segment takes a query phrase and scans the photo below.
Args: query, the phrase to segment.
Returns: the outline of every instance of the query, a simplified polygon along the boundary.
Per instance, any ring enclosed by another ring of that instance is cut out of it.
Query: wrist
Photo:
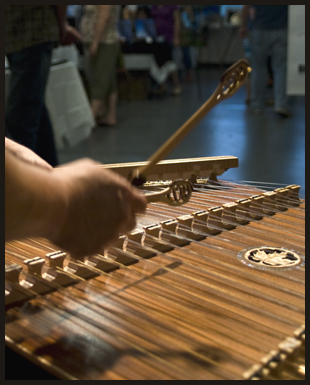
[[[49,174],[49,176],[46,180],[45,187],[45,192],[43,200],[40,202],[41,206],[39,209],[38,223],[41,223],[42,228],[41,232],[41,236],[53,242],[57,240],[62,231],[66,219],[68,204],[66,182],[58,178],[58,173],[56,170],[52,170]]]
[[[63,222],[66,211],[66,204],[65,193],[63,185],[58,182],[54,171],[46,170],[31,166],[32,170],[31,177],[31,186],[26,185],[24,191],[26,191],[25,198],[26,198],[25,207],[28,207],[24,223],[29,226],[29,230],[25,228],[25,232],[31,233],[27,236],[41,237],[49,240],[56,239]]]
[[[63,210],[60,203],[64,200],[59,195],[57,184],[52,184],[52,171],[32,165],[19,159],[9,151],[5,151],[5,239],[15,239],[27,237],[46,237],[55,223],[55,215]]]

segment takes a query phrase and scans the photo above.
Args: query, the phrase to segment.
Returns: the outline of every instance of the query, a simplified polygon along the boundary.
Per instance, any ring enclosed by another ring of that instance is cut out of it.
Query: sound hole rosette
[[[267,270],[289,270],[299,268],[305,265],[305,257],[300,253],[296,251],[287,249],[282,247],[264,246],[258,247],[250,247],[239,252],[237,256],[240,262],[250,267],[258,269]]]

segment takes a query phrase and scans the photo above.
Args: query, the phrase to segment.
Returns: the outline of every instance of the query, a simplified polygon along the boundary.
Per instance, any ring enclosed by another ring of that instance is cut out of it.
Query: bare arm
[[[58,190],[53,198],[54,189],[51,185],[50,170],[38,167],[28,162],[25,162],[16,156],[9,150],[5,149],[5,239],[8,240],[16,238],[32,236],[45,236],[49,231],[48,224],[54,222],[52,210],[53,205],[57,200],[61,201]]]
[[[47,170],[22,161],[9,151],[5,149],[5,241],[27,237],[42,237],[46,238],[62,249],[67,251],[76,256],[83,256],[90,255],[100,252],[118,239],[119,234],[128,232],[135,227],[136,213],[144,212],[146,206],[146,198],[124,178],[109,170],[99,167],[97,163],[88,159],[84,159],[71,163],[60,169]]]
[[[31,150],[24,146],[6,137],[5,138],[5,148],[21,159],[31,164],[35,165],[51,170],[52,166],[50,165],[40,157]]]
[[[90,49],[90,53],[94,56],[97,52],[98,46],[101,40],[102,35],[106,26],[106,24],[110,16],[110,13],[112,5],[97,5],[98,13],[97,19],[94,26],[94,34],[92,43]]]
[[[179,46],[180,44],[180,29],[181,25],[180,12],[179,10],[175,10],[173,14],[174,22],[174,38],[173,40],[174,46]]]
[[[243,5],[241,12],[241,17],[242,23],[239,29],[238,33],[241,38],[245,38],[248,35],[249,31],[248,26],[250,15],[250,9],[251,5]]]
[[[60,44],[63,45],[69,45],[74,43],[77,41],[82,41],[82,37],[80,33],[79,33],[77,29],[69,25],[67,21],[67,5],[54,5],[56,16],[58,23],[60,34]]]
[[[54,5],[56,16],[57,19],[60,32],[60,38],[62,39],[65,33],[67,20],[67,5]]]

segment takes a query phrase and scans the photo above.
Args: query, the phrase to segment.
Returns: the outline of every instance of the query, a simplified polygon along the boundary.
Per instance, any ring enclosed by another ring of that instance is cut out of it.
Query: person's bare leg
[[[172,93],[173,95],[177,95],[181,94],[181,89],[179,77],[178,72],[176,69],[171,75],[171,77],[173,85],[173,89]]]
[[[106,125],[111,126],[115,126],[117,123],[117,119],[116,114],[117,106],[118,96],[117,92],[112,92],[114,93],[109,94],[107,101],[107,110],[106,114],[102,120],[101,118],[101,122]]]
[[[167,86],[166,81],[164,82],[160,84],[159,84],[156,94],[159,96],[164,96],[166,93]]]
[[[105,111],[106,111],[104,102],[100,99],[92,99],[91,102],[91,107],[94,118],[96,122],[100,121],[104,115]]]

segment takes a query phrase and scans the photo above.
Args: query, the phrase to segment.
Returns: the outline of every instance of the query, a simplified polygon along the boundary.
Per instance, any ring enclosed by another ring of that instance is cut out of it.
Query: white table
[[[147,71],[150,69],[152,62],[153,58],[153,54],[139,54],[132,53],[128,54],[123,54],[124,64],[125,68],[128,70],[143,70]]]

